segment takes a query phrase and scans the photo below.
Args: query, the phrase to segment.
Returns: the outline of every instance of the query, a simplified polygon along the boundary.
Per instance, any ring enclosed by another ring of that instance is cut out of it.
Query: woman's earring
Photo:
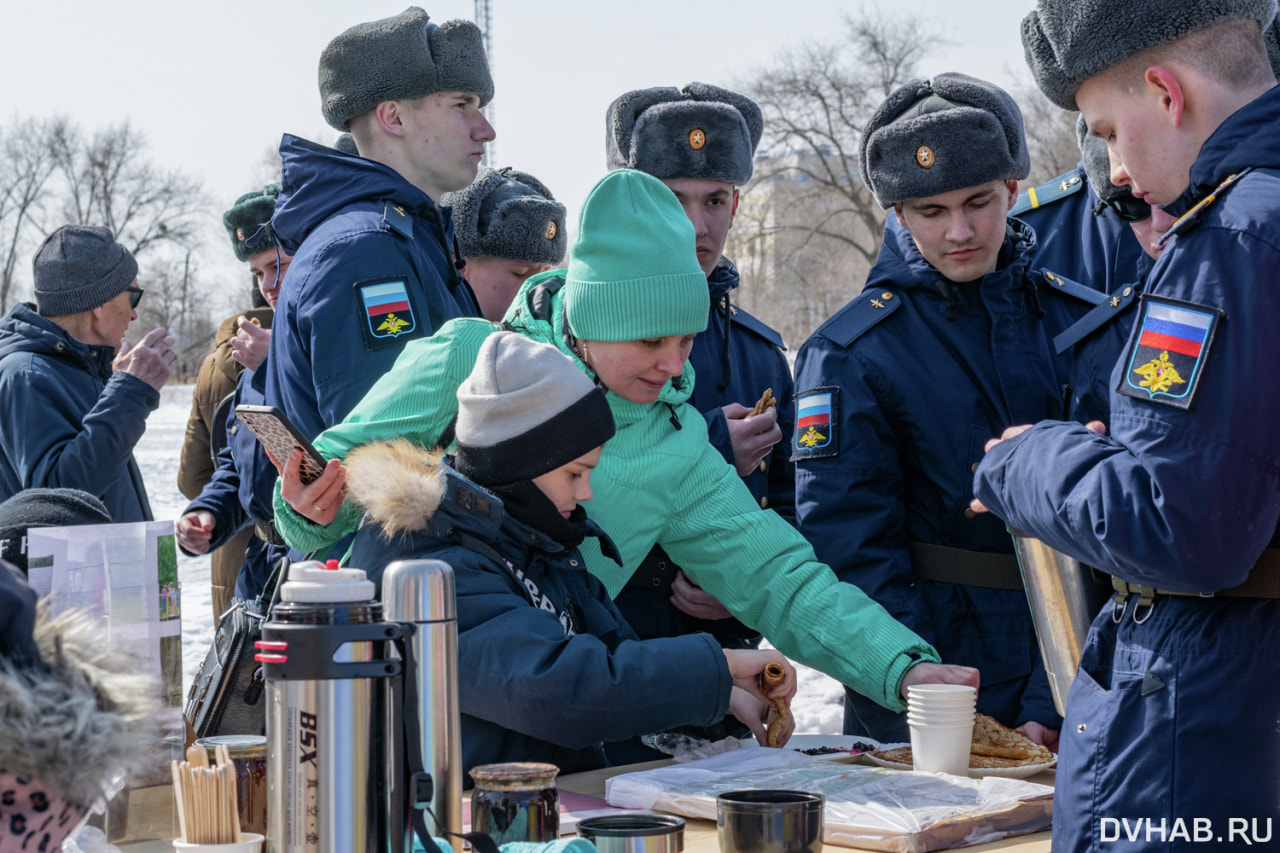
[[[583,362],[590,365],[589,354],[585,343],[580,343],[580,354]]]

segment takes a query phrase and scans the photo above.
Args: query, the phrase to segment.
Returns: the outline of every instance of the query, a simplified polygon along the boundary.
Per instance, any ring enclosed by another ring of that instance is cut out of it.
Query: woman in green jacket
[[[939,664],[937,652],[854,586],[840,582],[794,529],[773,512],[759,508],[736,473],[708,442],[705,420],[686,403],[695,379],[687,358],[695,334],[705,328],[708,308],[705,278],[697,262],[693,230],[674,195],[656,179],[632,170],[617,170],[596,184],[581,208],[578,232],[568,268],[537,275],[523,284],[503,323],[535,340],[555,345],[605,388],[617,428],[593,476],[594,498],[585,504],[588,514],[615,541],[621,558],[583,547],[588,567],[615,596],[655,543],[661,545],[692,579],[786,655],[822,671],[889,708],[903,709],[906,684],[933,681],[978,684],[976,670]],[[319,435],[315,446],[336,461],[357,444],[402,435],[427,446],[449,442],[449,425],[456,412],[455,389],[471,370],[481,341],[499,327],[481,320],[465,319],[448,323],[430,338],[413,341],[344,422]],[[343,470],[333,461],[320,479],[305,488],[296,477],[297,453],[287,462],[276,501],[278,526],[293,548],[310,551],[326,548],[358,524],[362,509],[342,503]]]

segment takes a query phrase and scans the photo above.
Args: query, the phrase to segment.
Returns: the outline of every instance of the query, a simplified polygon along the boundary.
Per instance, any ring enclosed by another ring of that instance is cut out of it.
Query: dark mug
[[[609,815],[583,819],[577,824],[578,835],[592,842],[600,853],[681,853],[684,847],[683,840],[685,820],[680,817],[643,812],[629,814]]]
[[[717,824],[720,853],[820,853],[823,846],[823,807],[826,799],[822,794],[793,790],[760,789],[726,792],[717,796]]]
[[[559,800],[554,777],[560,772],[554,764],[515,762],[478,766],[468,771],[476,784],[471,797],[472,831],[487,833],[499,845],[514,841],[547,842],[557,840],[559,833]]]

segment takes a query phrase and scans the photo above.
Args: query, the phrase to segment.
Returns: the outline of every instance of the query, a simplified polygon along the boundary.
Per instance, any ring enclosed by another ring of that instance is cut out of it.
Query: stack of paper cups
[[[946,684],[923,684],[909,686],[907,717],[909,725],[914,769],[920,771],[941,772],[964,776],[968,776],[970,752],[976,705],[976,689],[970,686]]]

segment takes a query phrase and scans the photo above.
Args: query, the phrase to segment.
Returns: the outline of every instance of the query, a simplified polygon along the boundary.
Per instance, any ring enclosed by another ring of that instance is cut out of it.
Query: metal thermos
[[[382,606],[375,598],[374,585],[360,569],[339,569],[335,560],[325,566],[314,562],[294,563],[280,589],[279,600],[264,625],[256,659],[263,664],[267,710],[268,764],[268,853],[403,853],[407,839],[400,696],[400,661],[392,656],[393,641],[403,633],[400,626],[382,621]]]
[[[1079,665],[1084,644],[1091,622],[1105,603],[1110,590],[1091,568],[1022,531],[1009,528],[1026,590],[1034,625],[1056,708],[1059,714],[1065,714],[1067,697]]]
[[[425,815],[427,830],[433,835],[462,832],[462,771],[457,666],[457,630],[454,577],[451,567],[439,560],[412,560],[391,563],[382,574],[382,597],[387,618],[399,622],[415,623],[412,641],[419,724],[422,766],[433,778],[431,812]]]

